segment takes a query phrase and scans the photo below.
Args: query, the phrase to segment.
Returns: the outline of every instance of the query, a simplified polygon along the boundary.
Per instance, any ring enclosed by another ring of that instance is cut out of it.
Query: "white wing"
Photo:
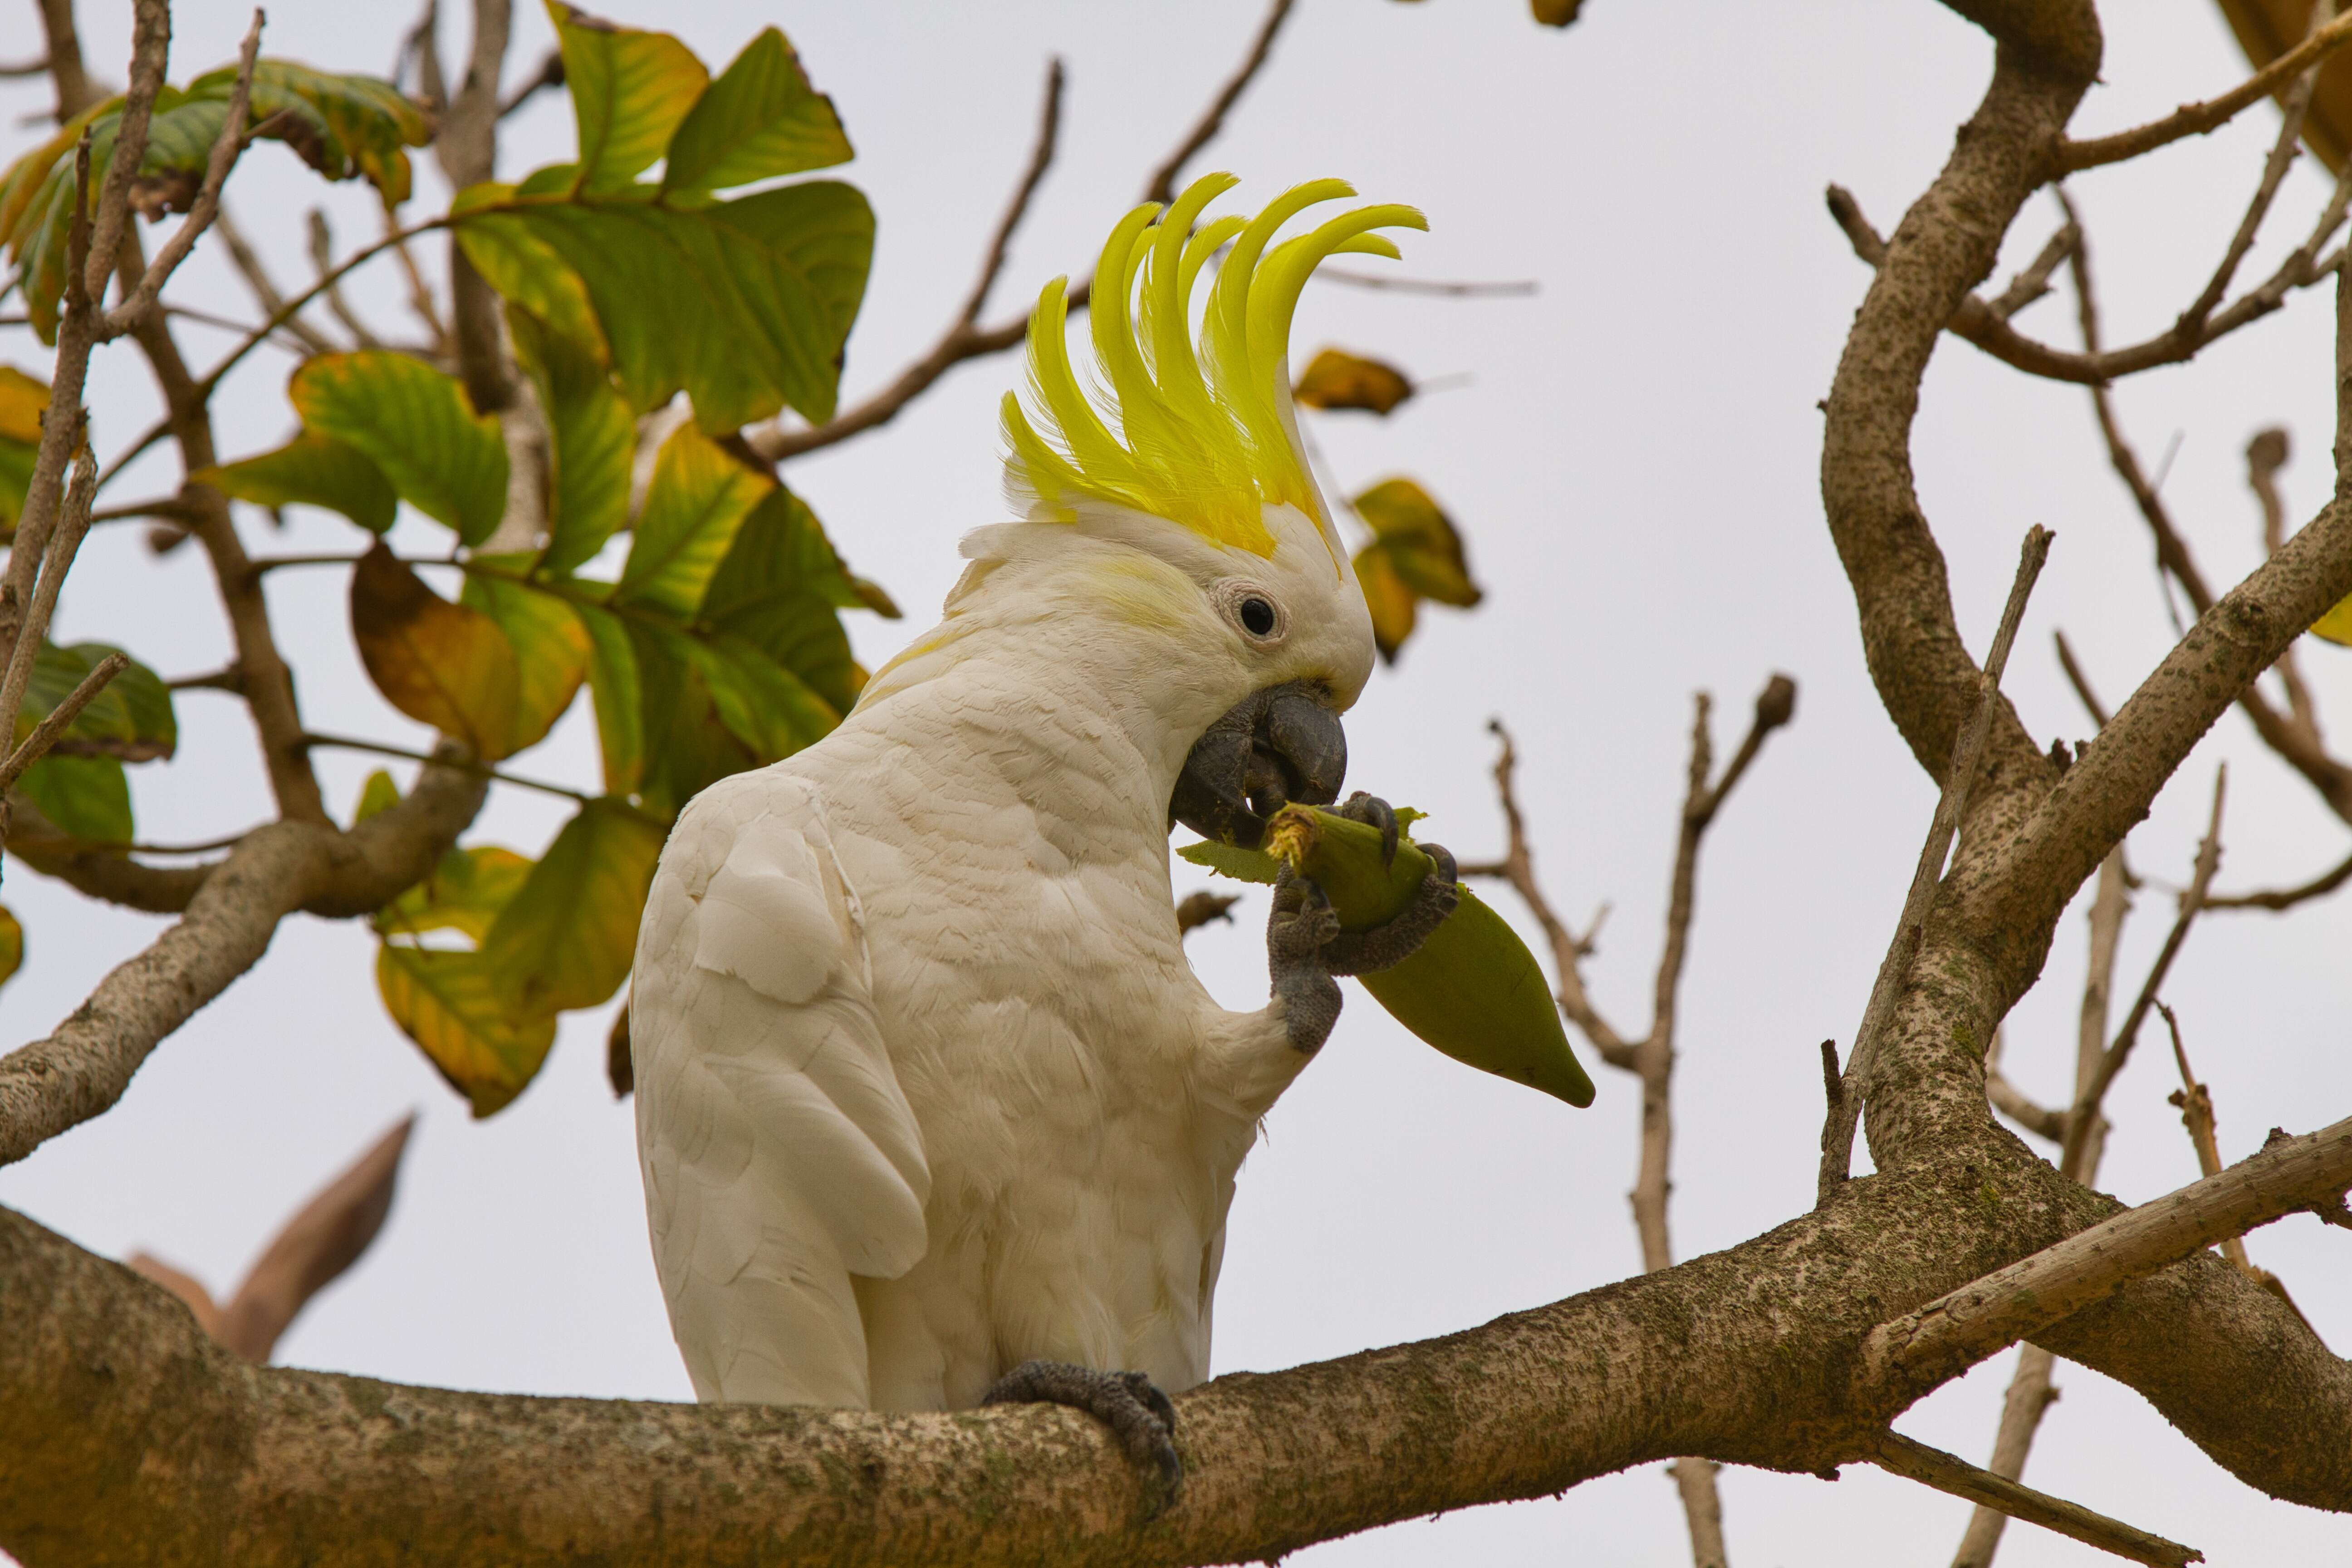
[[[664,850],[640,930],[631,1012],[639,1143],[656,1260],[677,1337],[698,1396],[705,1400],[859,1406],[868,1404],[868,1356],[850,1276],[896,1278],[924,1255],[929,1176],[918,1129],[881,1040],[856,891],[842,878],[820,807],[804,783],[766,770],[725,781],[689,804]]]

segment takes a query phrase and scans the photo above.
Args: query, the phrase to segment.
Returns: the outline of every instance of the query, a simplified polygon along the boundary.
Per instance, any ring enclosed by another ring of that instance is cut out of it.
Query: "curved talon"
[[[1019,1403],[1054,1404],[1080,1410],[1108,1426],[1132,1461],[1159,1477],[1162,1489],[1149,1510],[1154,1517],[1173,1501],[1181,1489],[1184,1468],[1172,1442],[1177,1418],[1170,1397],[1139,1371],[1105,1371],[1034,1358],[1018,1365],[991,1386],[980,1402],[982,1405]]]
[[[1313,1055],[1325,1043],[1339,1014],[1342,997],[1323,955],[1328,945],[1339,933],[1339,921],[1318,884],[1285,866],[1277,871],[1266,936],[1272,994],[1284,1005],[1284,1019],[1292,1047],[1303,1054]]]
[[[1376,827],[1381,834],[1381,858],[1384,869],[1392,863],[1400,843],[1400,832],[1393,809],[1381,798],[1361,791],[1353,793],[1345,804],[1336,808],[1335,815]]]

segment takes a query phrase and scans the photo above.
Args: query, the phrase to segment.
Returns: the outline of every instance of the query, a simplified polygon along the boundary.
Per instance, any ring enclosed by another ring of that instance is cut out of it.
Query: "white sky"
[[[1567,34],[1536,29],[1510,0],[1411,5],[1304,0],[1265,74],[1204,163],[1241,174],[1244,200],[1327,173],[1429,213],[1401,271],[1429,278],[1539,279],[1537,299],[1449,302],[1319,286],[1300,309],[1297,360],[1330,342],[1469,382],[1395,414],[1320,417],[1313,432],[1347,489],[1410,473],[1457,517],[1489,599],[1470,616],[1439,610],[1351,717],[1352,784],[1430,811],[1429,833],[1469,858],[1497,845],[1486,717],[1515,724],[1542,872],[1563,910],[1614,906],[1589,980],[1621,1028],[1643,1027],[1694,689],[1716,691],[1725,752],[1772,668],[1801,681],[1798,722],[1774,741],[1713,832],[1684,999],[1675,1239],[1683,1257],[1733,1244],[1809,1206],[1820,1109],[1817,1041],[1851,1038],[1933,802],[1864,675],[1852,604],[1819,514],[1817,409],[1866,278],[1821,204],[1827,182],[1850,185],[1883,231],[1933,174],[1989,74],[1990,45],[1935,5],[1593,5]],[[605,1011],[570,1017],[541,1079],[506,1114],[477,1125],[381,1011],[364,927],[296,918],[262,967],[160,1048],[117,1110],[0,1173],[0,1198],[106,1255],[148,1247],[226,1289],[293,1205],[410,1107],[423,1111],[394,1212],[374,1251],[297,1323],[280,1359],[397,1380],[530,1392],[687,1398],[646,1253],[629,1112],[604,1087]],[[1631,1079],[1595,1066],[1601,1098],[1582,1113],[1437,1058],[1356,995],[1328,1050],[1279,1107],[1241,1181],[1219,1302],[1218,1369],[1268,1369],[1455,1329],[1607,1282],[1638,1266],[1627,1209],[1637,1102]],[[1069,61],[1064,143],[991,314],[1020,310],[1051,272],[1076,270],[1241,54],[1256,5],[614,5],[619,20],[677,28],[716,69],[762,24],[782,24],[844,116],[881,227],[845,383],[852,398],[887,381],[951,316],[1027,149],[1045,56]],[[2107,468],[2082,391],[2028,381],[1948,338],[1928,374],[1914,457],[1971,647],[1987,641],[2026,525],[2058,531],[2008,685],[2036,736],[2088,732],[2048,650],[2063,626],[2114,703],[2170,643],[2143,529]],[[2291,916],[2216,915],[2194,932],[2169,986],[2231,1158],[2351,1108],[2352,897]],[[2284,481],[2298,519],[2326,497],[2330,318],[2324,289],[2200,360],[2126,383],[2118,402],[2150,465],[2180,438],[2165,491],[2213,575],[2232,582],[2259,551],[2240,450],[2258,425],[2287,423],[2297,447]],[[882,434],[789,468],[852,562],[910,608],[904,624],[852,617],[869,664],[921,629],[956,570],[956,536],[1001,516],[993,402],[1015,373],[1009,357],[961,368]],[[2027,1480],[2238,1563],[2343,1561],[2352,1526],[2259,1496],[2207,1460],[2126,1389],[2065,1365]],[[2111,342],[2158,331],[2195,293],[2252,184],[2277,121],[2267,108],[2147,165],[2075,180],[2101,266]],[[1687,1562],[1675,1493],[1654,1466],[1548,1500],[1410,1523],[1298,1554],[1302,1565]],[[1967,1506],[1863,1467],[1838,1484],[1735,1469],[1722,1481],[1731,1555],[1743,1565],[1946,1563]],[[2215,761],[2233,762],[2224,887],[2295,883],[2342,858],[2347,835],[2231,716],[2131,840],[2137,867],[2168,885],[2184,879]],[[198,553],[151,560],[132,529],[96,536],[59,618],[64,637],[116,639],[169,675],[216,668],[227,640]],[[2204,0],[2112,6],[2105,77],[2077,119],[2084,133],[2131,124],[2234,82],[2243,64]],[[40,1035],[162,922],[89,902],[11,863],[5,895],[28,929],[28,964],[0,998],[7,1044]],[[261,819],[268,800],[241,710],[204,691],[184,696],[179,759],[132,772],[142,838],[205,840]],[[271,604],[314,724],[412,744],[426,739],[373,694],[351,650],[337,571],[274,574]],[[2137,1202],[2196,1177],[2158,1037],[2117,1080],[2105,1187]],[[269,144],[239,169],[230,199],[287,280],[304,277],[302,213],[323,200],[348,250],[374,227],[362,188],[326,189]],[[2046,1101],[2069,1085],[2084,934],[2078,908],[2009,1031],[2012,1074]],[[312,5],[276,8],[266,47],[335,69],[385,70],[409,8]],[[2352,1242],[2298,1218],[2252,1239],[2332,1344],[2352,1349]],[[1906,1415],[1902,1430],[1981,1461],[2013,1358],[2005,1355]],[[283,358],[260,354],[215,405],[227,454],[261,450],[287,433]],[[1193,944],[1208,983],[1237,1006],[1263,996],[1259,898]],[[120,346],[92,377],[101,449],[143,428],[154,410],[143,367]],[[231,58],[247,13],[219,0],[182,0],[176,79]],[[535,852],[562,820],[560,802],[499,790],[472,837]],[[509,122],[502,173],[569,156],[569,108],[551,94]],[[2299,166],[2245,277],[2263,276],[2324,198],[2324,175]],[[519,770],[589,782],[595,747],[584,704]],[[2311,646],[2305,666],[2338,729],[2352,729],[2352,651]],[[251,303],[207,247],[174,292],[245,320]],[[2108,1561],[2060,1537],[2017,1525],[2000,1559],[2014,1568]],[[0,82],[0,152],[32,145],[46,85]],[[2171,910],[2153,884],[2126,938],[2120,985],[2136,989]],[[92,68],[120,76],[128,6],[83,5]],[[350,525],[310,513],[261,552],[356,550]],[[383,323],[400,321],[396,275],[372,268],[352,292]],[[373,762],[322,753],[331,801],[346,812]],[[2031,257],[2057,220],[2045,196],[2013,234],[2003,272]],[[121,480],[121,500],[169,491],[177,459],[158,456]],[[523,11],[509,78],[534,68],[550,27]],[[2071,302],[2059,296],[2020,324],[2071,346]],[[47,356],[16,331],[0,356],[37,370]],[[199,364],[227,340],[184,328]]]

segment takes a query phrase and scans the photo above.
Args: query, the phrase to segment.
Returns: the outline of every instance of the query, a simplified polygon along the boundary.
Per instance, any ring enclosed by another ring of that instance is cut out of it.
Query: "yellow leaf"
[[[1465,608],[1480,602],[1483,593],[1469,576],[1464,547],[1454,524],[1424,490],[1410,479],[1393,479],[1374,487],[1354,499],[1354,508],[1388,552],[1397,574],[1417,595]]]
[[[357,563],[351,588],[351,621],[363,663],[381,693],[401,712],[469,743],[485,761],[505,756],[516,730],[520,674],[514,647],[491,617],[442,599],[379,542]]]
[[[1539,25],[1562,29],[1578,20],[1582,0],[1529,0],[1531,15]]]
[[[1415,389],[1409,377],[1387,363],[1326,347],[1316,355],[1294,387],[1294,397],[1299,404],[1325,410],[1362,409],[1384,416],[1412,395]]]
[[[2304,122],[2303,139],[2333,173],[2345,168],[2347,149],[2352,149],[2352,60],[2340,51],[2322,65]],[[2220,0],[2220,6],[2248,60],[2259,69],[2303,41],[2311,9],[2303,0]]]
[[[376,971],[380,993],[391,1017],[421,1048],[450,1084],[467,1097],[478,1118],[491,1115],[511,1101],[539,1071],[556,1033],[553,1014],[515,1014],[496,994],[489,970],[478,953],[425,950],[386,942],[380,947]]]
[[[1417,616],[1415,594],[1399,577],[1385,548],[1377,541],[1360,551],[1354,559],[1355,571],[1371,616],[1376,646],[1382,658],[1392,662],[1413,630]]]
[[[2352,646],[2352,597],[2347,597],[2336,605],[2309,628],[2313,635],[2339,645]]]
[[[50,398],[48,384],[11,365],[0,364],[0,439],[37,447],[41,437],[41,418]]]
[[[0,906],[0,984],[4,984],[20,969],[23,960],[25,944],[22,925],[13,912],[5,906]]]

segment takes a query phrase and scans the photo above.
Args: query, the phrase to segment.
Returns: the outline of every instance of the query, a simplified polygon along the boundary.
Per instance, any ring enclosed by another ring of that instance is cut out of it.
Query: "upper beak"
[[[1294,682],[1255,691],[1212,724],[1192,748],[1179,776],[1170,805],[1170,816],[1210,838],[1255,849],[1263,838],[1266,819],[1288,803],[1328,804],[1337,799],[1346,771],[1346,741],[1339,720],[1320,693],[1306,682]]]

